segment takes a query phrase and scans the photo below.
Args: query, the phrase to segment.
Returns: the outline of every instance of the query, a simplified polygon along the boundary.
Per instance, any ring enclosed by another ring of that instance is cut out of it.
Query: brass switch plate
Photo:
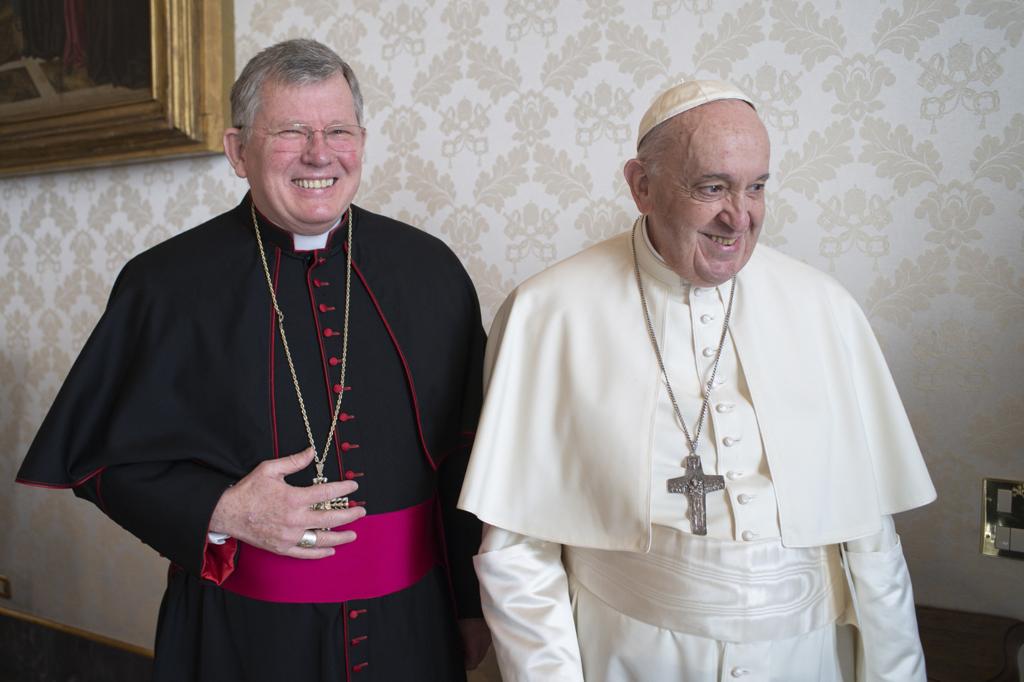
[[[983,478],[982,521],[982,545],[981,550],[984,555],[1024,560],[1024,481]]]

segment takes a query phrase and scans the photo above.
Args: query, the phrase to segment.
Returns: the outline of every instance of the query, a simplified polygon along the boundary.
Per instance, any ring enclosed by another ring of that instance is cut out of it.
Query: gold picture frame
[[[92,102],[74,110],[29,102],[0,109],[0,177],[129,163],[160,158],[221,153],[223,129],[229,125],[229,89],[234,77],[233,0],[149,0],[149,88],[109,88],[120,92],[108,102]]]

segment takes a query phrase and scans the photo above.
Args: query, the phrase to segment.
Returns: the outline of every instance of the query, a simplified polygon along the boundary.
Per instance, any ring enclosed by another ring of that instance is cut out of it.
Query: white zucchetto
[[[644,115],[639,126],[637,141],[638,148],[644,137],[657,125],[698,106],[719,100],[734,99],[745,101],[753,107],[754,103],[747,95],[730,83],[712,80],[694,80],[681,82],[667,89],[656,97]]]

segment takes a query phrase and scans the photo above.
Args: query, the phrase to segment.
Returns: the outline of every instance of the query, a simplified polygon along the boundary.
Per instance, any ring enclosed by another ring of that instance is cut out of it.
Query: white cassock
[[[627,233],[593,247],[523,283],[505,302],[492,327],[487,359],[488,392],[460,505],[488,523],[476,563],[486,613],[505,682],[520,680],[735,680],[756,681],[925,680],[909,577],[890,514],[930,502],[936,496],[889,373],[865,318],[849,295],[827,276],[761,245],[738,277],[735,304],[699,449],[705,473],[725,476],[726,489],[707,494],[707,537],[692,536],[686,496],[668,493],[666,480],[682,475],[686,448],[645,331]],[[690,287],[663,263],[640,229],[636,247],[652,319],[681,411],[692,433],[719,342],[730,284],[710,289]]]

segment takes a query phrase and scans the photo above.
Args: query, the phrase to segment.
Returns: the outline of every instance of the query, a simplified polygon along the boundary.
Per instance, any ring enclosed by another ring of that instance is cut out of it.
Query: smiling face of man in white
[[[668,265],[684,279],[697,286],[716,286],[727,281],[747,263],[757,242],[765,215],[764,185],[767,180],[770,150],[767,132],[751,105],[739,100],[720,100],[696,107],[664,122],[665,130],[651,132],[660,147],[627,162],[624,173],[638,209],[646,216],[651,241]]]
[[[273,223],[293,233],[307,235],[320,234],[331,228],[353,200],[360,183],[364,148],[361,129],[357,145],[352,150],[338,151],[329,147],[322,129],[334,126],[357,126],[357,118],[351,91],[343,75],[339,73],[322,81],[301,85],[288,85],[268,80],[262,87],[260,105],[250,130],[228,129],[224,136],[225,152],[237,175],[248,180],[256,208]],[[315,131],[309,140],[299,145],[274,134],[300,125]]]

